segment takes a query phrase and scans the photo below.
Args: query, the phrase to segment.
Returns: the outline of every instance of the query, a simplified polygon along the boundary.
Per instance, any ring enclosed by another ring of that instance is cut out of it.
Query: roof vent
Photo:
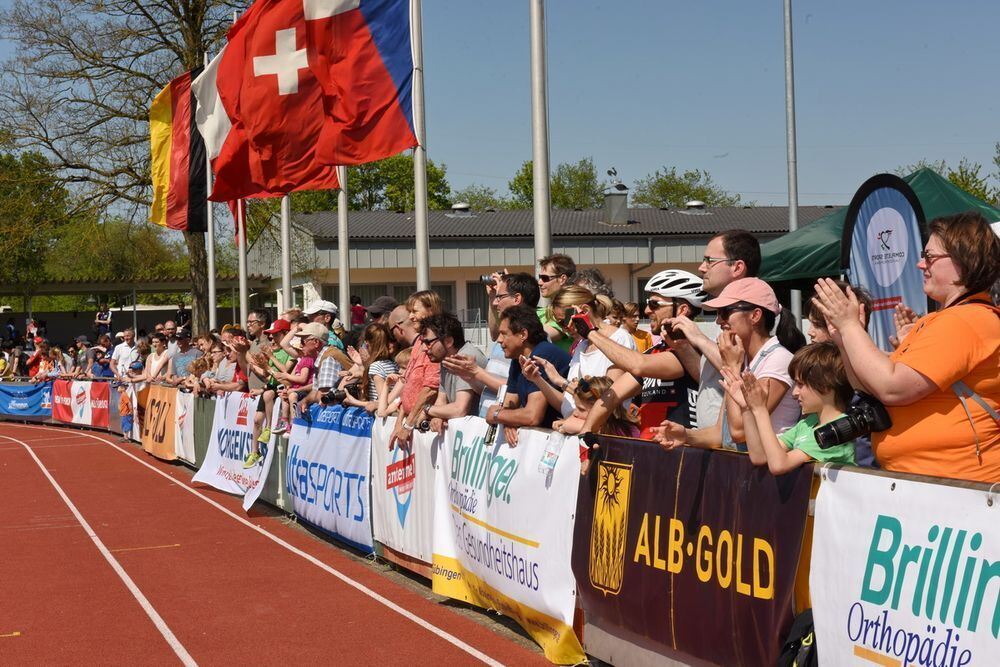
[[[686,209],[691,210],[703,210],[707,207],[704,202],[700,200],[690,200],[685,203]]]
[[[618,226],[629,224],[628,218],[627,197],[627,191],[612,190],[605,193],[604,196],[603,217],[602,222],[607,225]]]
[[[470,205],[466,202],[457,202],[451,206],[451,212],[445,215],[450,218],[468,218],[475,217],[471,210]]]

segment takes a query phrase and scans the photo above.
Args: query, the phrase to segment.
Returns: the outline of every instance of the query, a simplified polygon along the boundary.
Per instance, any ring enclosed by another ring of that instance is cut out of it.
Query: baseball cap
[[[314,322],[303,326],[295,335],[304,339],[313,338],[319,339],[325,343],[328,339],[328,330],[322,323]]]
[[[138,360],[133,362],[129,366],[129,370],[136,372],[142,371],[144,368],[144,362]]]
[[[269,334],[279,333],[282,332],[286,332],[290,330],[290,325],[289,321],[279,318],[273,322],[270,328],[264,330],[264,333]]]
[[[330,313],[334,315],[337,315],[339,311],[338,307],[332,302],[325,300],[314,300],[309,305],[302,313],[307,316],[312,316],[322,312]]]
[[[735,280],[727,285],[716,298],[707,301],[703,304],[708,308],[715,309],[727,307],[742,302],[749,303],[770,311],[775,314],[779,314],[782,308],[772,288],[765,282],[759,278],[749,277]]]
[[[79,336],[75,339],[76,344],[77,343],[81,343],[85,344],[90,345],[90,342],[87,336],[83,335]]]
[[[189,331],[184,328],[179,328],[176,332],[172,337],[178,339],[190,339],[191,335]]]
[[[115,334],[115,338],[124,338],[124,332],[120,331]]]
[[[377,317],[388,313],[395,309],[399,304],[392,296],[379,296],[371,305],[366,308],[367,312],[374,317]]]

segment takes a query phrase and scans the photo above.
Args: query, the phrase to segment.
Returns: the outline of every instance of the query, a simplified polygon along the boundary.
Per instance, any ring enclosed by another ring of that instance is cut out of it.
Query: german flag
[[[155,98],[150,109],[151,155],[151,174],[153,190],[153,200],[150,217],[151,222],[168,228],[190,232],[206,232],[207,174],[205,145],[196,125],[195,118],[197,103],[191,89],[191,83],[204,69],[199,67],[172,80]]]

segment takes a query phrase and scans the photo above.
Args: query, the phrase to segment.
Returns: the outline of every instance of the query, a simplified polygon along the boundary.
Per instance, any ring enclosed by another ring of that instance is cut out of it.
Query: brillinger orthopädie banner
[[[110,385],[106,382],[73,381],[57,380],[53,383],[52,405],[52,415],[54,420],[66,423],[108,429],[110,422],[109,400],[110,396]]]
[[[811,464],[779,477],[762,467],[755,467],[746,455],[684,447],[667,452],[651,442],[602,436],[588,475],[580,479],[572,560],[585,618],[584,640],[588,653],[615,664],[663,663],[662,655],[683,663],[730,665],[774,665],[792,621],[792,603],[813,477]]]
[[[434,525],[433,592],[501,612],[517,621],[540,645],[551,662],[571,665],[585,660],[585,654],[572,628],[576,586],[570,564],[574,515],[579,474],[577,439],[546,431],[520,429],[517,447],[486,443],[488,424],[478,416],[450,420],[437,462]]]
[[[233,392],[227,392],[217,399],[211,434],[204,462],[192,481],[205,483],[226,492],[243,496],[243,508],[247,512],[261,493],[269,471],[274,454],[274,439],[279,436],[273,435],[269,444],[259,444],[263,459],[250,469],[244,469],[244,462],[252,450],[253,440],[254,419],[258,398],[249,394]],[[280,413],[279,403],[275,403],[274,422]]]
[[[289,442],[286,466],[286,490],[296,515],[340,540],[368,553],[373,551],[373,544],[370,499],[370,477],[372,416],[362,408],[352,407],[345,409],[342,405],[326,406],[313,404],[307,417],[296,415]]]
[[[816,637],[824,665],[869,664],[932,667],[997,664],[1000,659],[1000,496],[986,486],[981,490],[834,469],[826,470],[817,499],[810,579]]]
[[[389,450],[388,443],[395,425],[395,418],[375,419],[372,434],[372,491],[375,540],[401,553],[430,565],[432,559],[435,480],[436,460],[444,439],[434,433],[414,433],[411,446],[408,450],[399,447]]]

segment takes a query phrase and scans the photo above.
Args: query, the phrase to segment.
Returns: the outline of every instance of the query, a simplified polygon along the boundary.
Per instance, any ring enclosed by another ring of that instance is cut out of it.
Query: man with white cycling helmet
[[[667,325],[667,320],[675,317],[693,318],[699,314],[702,304],[710,297],[702,288],[702,279],[683,270],[669,269],[660,272],[647,282],[646,290],[650,295],[646,302],[645,313],[650,319],[652,332],[662,332],[662,342],[643,353],[628,349],[595,330],[588,333],[587,340],[607,356],[615,366],[626,371],[597,402],[591,410],[584,427],[583,432],[598,432],[615,408],[629,398],[639,395],[640,438],[652,439],[652,430],[666,420],[696,426],[695,410],[700,374],[701,355]]]

